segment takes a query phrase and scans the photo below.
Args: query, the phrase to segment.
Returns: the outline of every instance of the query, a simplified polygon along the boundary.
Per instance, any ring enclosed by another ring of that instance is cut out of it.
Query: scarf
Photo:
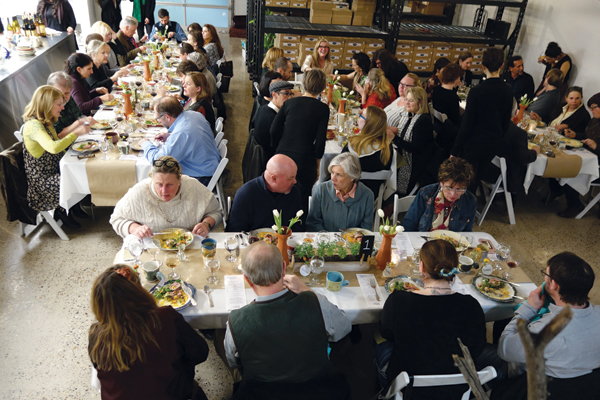
[[[413,160],[412,152],[406,150],[400,147],[401,153],[407,163],[398,168],[397,183],[397,189],[399,193],[407,193],[412,170]],[[399,124],[399,133],[397,137],[399,137],[401,141],[412,142],[413,130],[414,125],[421,115],[422,114],[412,114],[406,111],[402,113]]]
[[[53,9],[53,16],[58,19],[59,24],[63,23],[62,22],[63,14],[63,6],[62,1],[58,0],[52,1],[44,0],[44,4],[40,12],[44,20],[44,25],[48,26],[46,15],[46,12],[49,7]]]
[[[434,208],[435,218],[432,222],[431,231],[438,230],[443,230],[448,229],[450,218],[451,209],[455,203],[448,203],[444,197],[442,189],[440,185],[440,189],[435,199]]]

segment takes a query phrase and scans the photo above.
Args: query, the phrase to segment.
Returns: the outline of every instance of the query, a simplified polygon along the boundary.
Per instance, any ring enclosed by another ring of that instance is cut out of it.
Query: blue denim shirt
[[[440,189],[440,183],[426,186],[419,190],[417,195],[401,224],[408,232],[414,231],[427,232],[431,230],[432,223],[435,216],[435,199]],[[468,232],[472,231],[473,226],[477,209],[477,198],[467,190],[453,205],[450,211],[450,220],[448,230],[456,232]]]

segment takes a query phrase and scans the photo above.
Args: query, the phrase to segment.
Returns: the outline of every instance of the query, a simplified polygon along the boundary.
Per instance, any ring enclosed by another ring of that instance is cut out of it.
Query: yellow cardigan
[[[52,154],[56,154],[63,151],[76,140],[77,136],[75,133],[71,133],[59,140],[54,128],[55,127],[48,127],[48,130],[39,120],[29,120],[24,124],[23,131],[23,137],[25,146],[31,155],[35,158],[39,158],[47,151]]]

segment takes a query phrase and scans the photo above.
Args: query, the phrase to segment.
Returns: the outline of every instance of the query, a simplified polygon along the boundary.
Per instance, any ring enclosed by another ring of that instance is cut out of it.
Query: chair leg
[[[495,196],[498,191],[501,181],[501,177],[499,177],[491,192],[487,201],[481,213],[477,213],[478,219],[478,226],[481,226],[482,223],[492,203]]]
[[[62,229],[61,227],[62,223],[62,221],[57,221],[51,216],[49,212],[45,211],[44,211],[40,213],[44,218],[46,221],[48,223],[61,239],[66,241],[70,240],[69,238]]]
[[[587,205],[575,218],[576,219],[580,219],[597,203],[600,199],[600,193],[596,195]]]

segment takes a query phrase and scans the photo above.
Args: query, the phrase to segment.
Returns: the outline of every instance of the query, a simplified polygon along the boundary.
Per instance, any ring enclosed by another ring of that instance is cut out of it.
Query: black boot
[[[82,219],[88,219],[92,217],[84,211],[81,206],[80,202],[69,209],[69,215]]]
[[[55,210],[54,216],[55,220],[59,220],[62,221],[64,226],[71,228],[80,228],[81,226],[77,221],[70,216],[66,214],[66,212],[60,207]]]

